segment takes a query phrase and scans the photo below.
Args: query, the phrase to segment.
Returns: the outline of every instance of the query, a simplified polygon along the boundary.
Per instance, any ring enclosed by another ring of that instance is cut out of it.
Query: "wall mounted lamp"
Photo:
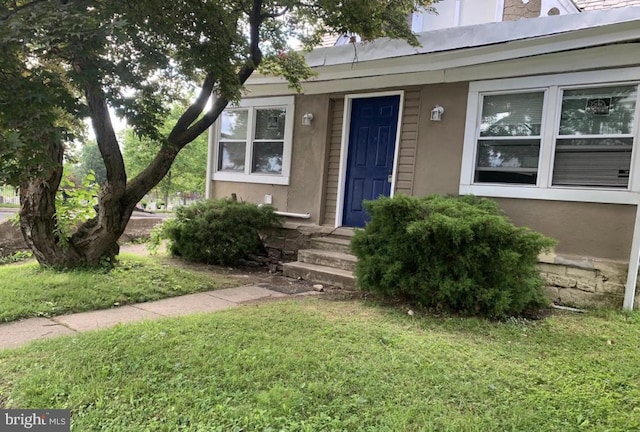
[[[443,112],[444,114],[444,109],[441,105],[436,105],[431,111],[430,121],[441,121],[442,117]]]
[[[314,118],[314,116],[312,113],[306,112],[302,117],[302,125],[306,126],[310,126],[311,125]]]

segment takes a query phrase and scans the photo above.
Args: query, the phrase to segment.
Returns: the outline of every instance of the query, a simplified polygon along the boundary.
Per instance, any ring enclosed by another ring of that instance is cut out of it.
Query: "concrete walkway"
[[[214,312],[237,307],[243,304],[273,299],[288,298],[318,293],[311,291],[290,295],[254,285],[238,287],[192,294],[155,301],[118,307],[109,309],[66,315],[50,318],[33,318],[4,324],[0,324],[0,349],[15,348],[35,340],[67,335],[115,326],[116,324],[202,313]]]

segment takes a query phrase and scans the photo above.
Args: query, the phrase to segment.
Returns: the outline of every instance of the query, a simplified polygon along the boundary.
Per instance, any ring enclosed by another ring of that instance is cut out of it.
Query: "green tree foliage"
[[[64,173],[56,198],[57,217],[56,234],[60,244],[66,248],[76,226],[94,217],[99,187],[96,177],[92,171],[88,171],[82,180],[76,180],[68,173]]]
[[[124,230],[135,205],[168,174],[179,152],[207,129],[230,102],[240,99],[242,87],[251,74],[260,67],[286,77],[295,88],[312,75],[300,54],[288,51],[287,41],[296,36],[309,47],[324,33],[357,33],[366,40],[385,36],[404,39],[413,44],[418,44],[408,25],[407,15],[421,6],[429,7],[433,0],[344,0],[140,0],[127,2],[98,0],[0,0],[0,181],[21,187],[20,225],[26,239],[39,263],[63,267],[100,263],[104,257],[111,258],[118,253],[117,239]],[[78,226],[63,250],[55,233],[57,213],[55,196],[60,184],[66,144],[74,140],[87,116],[91,119],[98,146],[106,168],[106,181],[101,185],[96,216]],[[128,177],[120,147],[109,114],[109,106],[125,119],[136,134],[158,144],[158,150],[148,165],[133,178]],[[173,102],[185,93],[185,81],[201,84],[197,96],[169,129],[162,129],[163,122]],[[214,104],[206,105],[213,94],[217,96]]]
[[[363,231],[356,232],[351,245],[359,260],[356,269],[359,284],[363,289],[378,292],[386,296],[400,297],[427,307],[435,307],[457,312],[495,317],[519,314],[529,309],[538,308],[548,303],[541,290],[542,280],[536,268],[538,254],[556,243],[552,240],[526,228],[513,226],[503,214],[495,202],[470,196],[459,197],[444,197],[437,195],[422,198],[400,195],[393,198],[383,198],[365,203],[372,218]]]
[[[169,250],[172,255],[183,257],[188,260],[210,264],[231,265],[238,265],[241,261],[253,255],[261,254],[265,249],[259,234],[260,230],[278,225],[278,220],[271,207],[267,206],[258,206],[250,203],[234,201],[230,199],[201,201],[187,207],[180,207],[176,212],[176,217],[163,223],[161,237],[169,238]],[[156,234],[155,239],[160,239]]]
[[[198,137],[177,156],[169,172],[159,183],[155,188],[164,196],[164,200],[168,201],[168,196],[180,192],[204,194],[206,174],[207,155],[208,147],[207,137],[204,133]],[[124,133],[122,141],[123,145],[123,154],[128,178],[133,178],[145,169],[153,159],[161,147],[161,143],[146,137],[137,136],[132,128],[127,128]],[[175,104],[160,128],[161,134],[169,134],[171,128],[177,121],[180,115],[187,107],[183,104]]]
[[[94,177],[96,182],[100,185],[106,183],[106,168],[98,147],[96,142],[93,140],[85,143],[82,147],[76,165],[73,170],[73,175],[80,181],[84,180],[91,172]]]

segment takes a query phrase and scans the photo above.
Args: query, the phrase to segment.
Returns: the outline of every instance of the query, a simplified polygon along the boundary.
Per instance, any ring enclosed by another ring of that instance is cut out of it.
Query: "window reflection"
[[[632,129],[634,118],[636,95],[636,86],[621,86],[617,87],[565,90],[563,96],[559,135],[607,135],[630,134]]]

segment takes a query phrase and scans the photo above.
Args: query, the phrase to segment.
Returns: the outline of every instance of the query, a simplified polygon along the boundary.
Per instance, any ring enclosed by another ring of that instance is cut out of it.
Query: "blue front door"
[[[362,227],[370,219],[362,204],[363,200],[372,200],[382,196],[389,196],[391,191],[391,180],[396,141],[400,96],[386,96],[381,97],[354,99],[352,104],[348,150],[343,219],[343,226]]]

